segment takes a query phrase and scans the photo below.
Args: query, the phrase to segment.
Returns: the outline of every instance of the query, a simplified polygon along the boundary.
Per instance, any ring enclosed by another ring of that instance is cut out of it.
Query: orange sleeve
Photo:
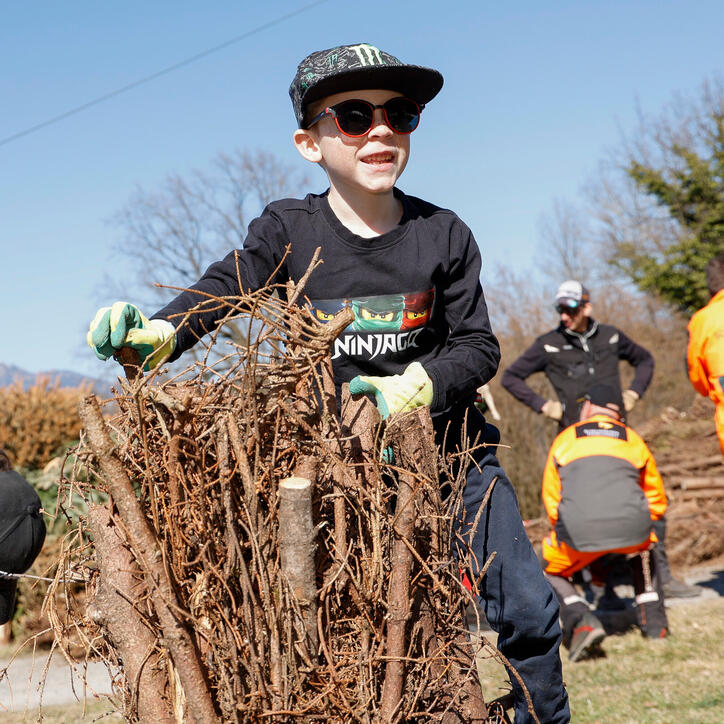
[[[558,517],[558,508],[561,498],[561,484],[555,458],[555,451],[558,438],[555,439],[550,449],[544,470],[542,485],[542,495],[543,503],[551,525],[555,527]]]
[[[663,482],[653,457],[642,439],[641,444],[647,453],[646,462],[641,473],[641,486],[646,497],[650,512],[651,520],[659,520],[664,514],[667,508],[667,498]]]
[[[708,375],[702,358],[704,339],[703,331],[701,321],[701,316],[697,313],[691,319],[688,326],[689,339],[687,349],[687,367],[690,380],[695,389],[700,395],[709,396],[709,386]]]

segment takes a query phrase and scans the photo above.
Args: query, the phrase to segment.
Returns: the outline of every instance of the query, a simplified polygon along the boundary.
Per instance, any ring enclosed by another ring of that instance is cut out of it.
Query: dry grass
[[[714,599],[677,605],[667,609],[672,635],[665,640],[651,641],[645,639],[635,630],[623,636],[608,637],[603,643],[605,657],[572,664],[567,662],[567,653],[563,651],[563,672],[571,703],[572,722],[580,724],[719,724],[724,721],[724,654],[720,646],[724,633],[724,598]],[[484,680],[484,691],[491,700],[510,688],[501,666],[489,658],[478,663]]]
[[[44,707],[42,711],[42,724],[74,724],[82,722],[102,722],[106,723],[124,722],[123,717],[118,713],[113,711],[113,706],[107,699],[98,701],[88,701],[85,706],[81,703],[60,706]],[[1,714],[3,724],[15,724],[35,722],[39,721],[39,711],[37,709],[24,712],[5,712]]]
[[[571,700],[572,720],[575,724],[718,724],[724,720],[724,656],[720,645],[724,632],[724,598],[676,605],[668,610],[673,635],[662,641],[646,641],[635,631],[622,636],[607,638],[603,643],[606,657],[568,665],[564,651],[564,676]],[[48,724],[68,724],[87,721],[118,722],[123,720],[119,713],[111,713],[112,705],[106,701],[87,701],[85,711],[81,703],[43,708],[43,723]],[[478,662],[487,699],[505,694],[510,688],[501,665],[489,658]],[[37,721],[38,711],[4,712],[0,718],[10,724]]]

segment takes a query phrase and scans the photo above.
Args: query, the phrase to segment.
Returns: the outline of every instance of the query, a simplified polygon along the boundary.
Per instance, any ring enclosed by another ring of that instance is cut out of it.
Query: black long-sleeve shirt
[[[316,248],[320,246],[323,263],[311,275],[304,289],[318,320],[328,320],[346,305],[352,306],[356,318],[335,342],[332,361],[337,384],[350,381],[355,375],[399,375],[411,361],[420,361],[433,383],[434,395],[431,410],[434,414],[474,398],[476,388],[491,379],[497,371],[500,355],[498,342],[491,329],[486,303],[479,279],[481,264],[479,251],[470,229],[452,212],[394,190],[404,209],[401,221],[392,231],[367,239],[350,232],[331,211],[326,195],[309,194],[303,199],[286,199],[271,203],[250,226],[242,249],[211,265],[192,289],[219,297],[239,295],[241,285],[246,291],[258,289],[269,283],[298,281],[307,269]],[[177,344],[173,360],[219,322],[223,309],[193,315],[177,332]],[[153,316],[173,321],[207,297],[186,290]],[[289,244],[291,252],[283,258]]]
[[[591,320],[585,332],[577,333],[567,329],[563,325],[537,338],[533,344],[505,370],[501,378],[501,385],[515,397],[538,413],[547,399],[534,392],[525,381],[531,374],[543,371],[554,388],[563,407],[563,417],[559,424],[560,430],[578,421],[580,405],[579,400],[594,383],[606,383],[621,392],[618,360],[626,360],[636,369],[630,388],[642,396],[652,379],[654,368],[654,359],[649,351],[635,343],[616,327]]]

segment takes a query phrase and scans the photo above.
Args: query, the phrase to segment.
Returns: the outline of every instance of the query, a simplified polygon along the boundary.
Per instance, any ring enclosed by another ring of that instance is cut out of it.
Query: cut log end
[[[308,479],[300,477],[290,477],[280,481],[280,488],[288,490],[305,490],[311,487],[311,481]]]

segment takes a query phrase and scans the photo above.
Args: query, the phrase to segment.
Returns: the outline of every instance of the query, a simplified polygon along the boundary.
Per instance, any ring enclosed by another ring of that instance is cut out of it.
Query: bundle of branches
[[[323,326],[299,302],[302,286],[287,285],[285,303],[270,288],[236,299],[209,299],[205,304],[224,304],[230,317],[247,319],[248,344],[230,349],[225,368],[201,365],[193,380],[161,382],[152,375],[119,384],[116,416],[104,419],[98,399],[90,395],[80,406],[84,429],[78,453],[90,471],[89,482],[65,481],[90,501],[98,491],[109,497],[104,505],[92,504],[68,550],[63,569],[86,570],[89,604],[52,617],[59,643],[83,637],[89,649],[106,659],[116,676],[119,707],[128,721],[389,721],[485,721],[487,714],[462,613],[472,595],[460,579],[468,564],[467,532],[453,523],[460,518],[462,472],[469,448],[443,460],[435,448],[427,408],[396,417],[382,428],[374,404],[335,393],[328,352],[335,338],[352,320],[348,309]]]

